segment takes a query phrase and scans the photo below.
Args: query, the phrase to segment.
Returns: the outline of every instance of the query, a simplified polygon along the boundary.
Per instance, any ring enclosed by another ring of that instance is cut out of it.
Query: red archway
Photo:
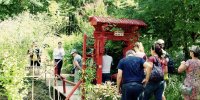
[[[123,50],[123,54],[125,55],[125,52],[128,50],[133,48],[135,42],[137,42],[140,34],[139,34],[138,30],[143,27],[145,27],[147,26],[144,22],[140,20],[122,19],[118,19],[103,17],[98,17],[94,16],[89,18],[90,23],[95,29],[93,34],[94,40],[94,47],[93,58],[97,65],[97,74],[96,76],[97,84],[101,84],[102,80],[102,57],[104,53],[105,43],[107,40],[118,41],[124,41],[124,42],[126,46]],[[87,68],[86,67],[85,62],[87,57],[86,52],[86,41],[87,37],[85,34],[84,38],[83,47],[83,69]]]

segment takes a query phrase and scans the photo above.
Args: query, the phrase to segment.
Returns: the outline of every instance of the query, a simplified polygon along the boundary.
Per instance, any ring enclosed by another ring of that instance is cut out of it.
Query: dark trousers
[[[41,60],[35,61],[31,60],[30,63],[31,66],[40,66]]]
[[[149,100],[153,94],[155,96],[155,100],[162,100],[162,96],[164,89],[164,81],[159,81],[161,82],[150,82],[146,85],[144,93],[144,99],[142,100]]]
[[[110,73],[103,73],[102,76],[102,82],[105,83],[106,81],[110,81]]]
[[[57,74],[60,75],[63,62],[64,61],[60,59],[56,59],[54,60],[57,64],[56,69],[57,67]]]
[[[121,100],[138,100],[139,97],[142,93],[144,89],[143,85],[141,83],[133,82],[129,82],[131,83],[126,83],[122,85],[122,96]]]

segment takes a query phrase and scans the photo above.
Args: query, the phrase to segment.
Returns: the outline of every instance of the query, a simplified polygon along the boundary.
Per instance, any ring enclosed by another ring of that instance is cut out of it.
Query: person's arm
[[[146,76],[144,80],[141,82],[145,85],[148,83],[150,76],[153,65],[153,63],[151,62],[145,62],[143,65],[146,70]]]
[[[117,89],[119,93],[120,91],[120,86],[122,78],[122,70],[120,69],[118,69],[117,80]]]
[[[167,74],[168,72],[168,67],[166,66],[164,66],[164,74]]]
[[[73,62],[75,67],[76,67],[80,70],[81,70],[81,66],[79,64],[77,60],[73,60],[75,61]]]
[[[168,72],[168,67],[167,62],[165,62],[164,67],[164,74],[167,74]]]
[[[181,64],[178,69],[178,73],[180,73],[184,71],[184,69],[185,71],[187,67],[185,63],[187,62],[183,61],[182,60]]]
[[[64,57],[65,53],[64,49],[62,49],[61,54],[62,57]]]
[[[161,61],[161,66],[162,64],[164,74],[167,74],[168,72],[168,66],[167,62],[168,64],[167,58],[162,58]]]

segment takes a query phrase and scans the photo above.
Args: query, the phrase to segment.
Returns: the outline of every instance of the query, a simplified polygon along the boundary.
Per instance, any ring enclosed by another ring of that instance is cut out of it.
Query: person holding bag
[[[186,77],[184,81],[184,83],[181,87],[182,90],[181,90],[184,97],[184,100],[195,100],[199,99],[198,96],[200,92],[199,87],[200,87],[199,82],[200,84],[200,61],[198,57],[200,52],[200,48],[197,46],[193,46],[189,48],[190,54],[191,59],[187,60],[186,62],[184,61],[181,62],[181,64],[178,69],[178,73],[180,73],[184,71],[186,71]]]
[[[144,93],[144,97],[143,100],[149,100],[153,94],[155,98],[155,100],[162,100],[162,97],[164,89],[164,73],[168,72],[167,71],[166,60],[162,57],[161,57],[163,54],[161,46],[157,44],[153,44],[155,45],[152,45],[151,50],[151,55],[153,56],[149,57],[148,61],[153,67],[152,69],[150,78],[148,83],[145,87]]]

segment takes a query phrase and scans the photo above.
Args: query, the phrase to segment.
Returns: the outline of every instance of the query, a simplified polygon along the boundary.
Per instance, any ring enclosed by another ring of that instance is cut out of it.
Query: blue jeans
[[[129,82],[131,83],[126,83],[122,85],[122,96],[121,100],[137,100],[140,95],[143,91],[144,89],[142,84],[134,82]]]
[[[150,82],[146,85],[144,93],[144,99],[142,100],[149,100],[154,93],[155,99],[156,100],[162,100],[162,96],[164,89],[164,81],[160,81],[162,82]]]

